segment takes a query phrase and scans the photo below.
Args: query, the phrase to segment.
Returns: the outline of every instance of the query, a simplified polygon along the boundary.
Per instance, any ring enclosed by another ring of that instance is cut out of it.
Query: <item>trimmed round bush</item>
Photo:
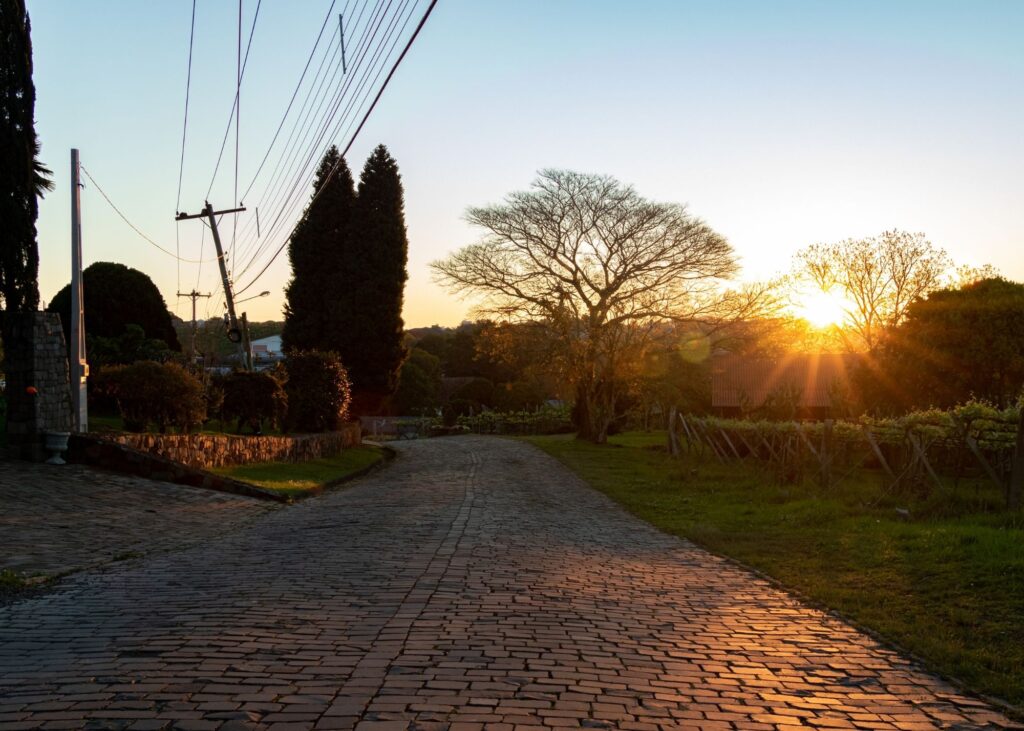
[[[287,409],[287,396],[281,384],[270,373],[235,371],[222,380],[223,397],[222,414],[225,419],[237,419],[239,432],[246,425],[250,427],[254,433],[261,433],[263,421],[268,421],[273,425],[281,425]]]
[[[311,351],[292,351],[287,356],[285,366],[287,373],[286,387],[288,410],[287,424],[290,431],[307,432],[336,431],[347,418],[351,397],[350,384],[347,372],[337,355],[331,352]]]
[[[151,361],[139,361],[122,369],[116,378],[116,400],[127,430],[140,432],[145,430],[152,424],[163,434],[170,426],[182,432],[187,432],[205,421],[206,405],[202,384],[184,368],[176,364]]]

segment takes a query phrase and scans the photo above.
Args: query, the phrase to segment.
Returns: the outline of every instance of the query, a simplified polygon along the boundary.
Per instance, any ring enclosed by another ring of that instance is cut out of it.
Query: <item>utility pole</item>
[[[242,333],[239,321],[236,316],[233,293],[230,280],[228,274],[221,241],[215,216],[225,214],[246,211],[244,207],[215,211],[210,203],[206,200],[204,209],[199,214],[187,214],[179,211],[175,219],[180,221],[198,218],[206,218],[212,233],[217,253],[217,259],[222,279],[229,319],[228,339],[238,345],[238,354],[243,367],[249,369],[248,359],[244,350]]]
[[[72,403],[72,429],[76,432],[88,432],[87,384],[88,366],[86,354],[82,273],[81,218],[80,191],[81,187],[79,149],[71,149],[71,234],[72,256],[71,301],[71,321],[69,325],[71,339],[70,348],[70,379]]]
[[[193,289],[190,293],[177,292],[177,297],[187,297],[191,299],[192,308],[191,331],[191,338],[190,353],[194,363],[197,353],[196,345],[197,323],[197,307],[196,303],[198,298],[208,298],[212,296],[210,293],[204,294]]]

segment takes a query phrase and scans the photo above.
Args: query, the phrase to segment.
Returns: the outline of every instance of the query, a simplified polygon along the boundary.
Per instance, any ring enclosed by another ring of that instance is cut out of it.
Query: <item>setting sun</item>
[[[828,291],[816,290],[802,295],[794,307],[796,314],[818,328],[826,328],[836,325],[840,325],[844,321],[849,304],[848,300],[836,289]]]

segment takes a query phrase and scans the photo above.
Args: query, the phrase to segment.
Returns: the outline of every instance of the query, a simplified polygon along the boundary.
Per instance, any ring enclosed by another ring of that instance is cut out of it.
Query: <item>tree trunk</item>
[[[611,390],[593,382],[582,382],[577,387],[576,417],[577,439],[591,442],[597,444],[603,444],[607,442],[608,431],[613,415],[614,403],[608,403]]]

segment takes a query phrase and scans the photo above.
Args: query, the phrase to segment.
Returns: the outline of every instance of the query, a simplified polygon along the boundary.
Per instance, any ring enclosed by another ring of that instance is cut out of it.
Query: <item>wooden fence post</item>
[[[824,489],[830,489],[832,481],[832,474],[831,465],[834,457],[833,448],[833,430],[834,420],[825,418],[823,426],[820,461],[821,469],[820,477],[821,485]]]
[[[1015,510],[1021,507],[1024,494],[1024,403],[1020,409],[1011,475],[1007,493],[1008,507]]]
[[[668,445],[671,456],[676,457],[679,455],[679,446],[678,437],[676,431],[676,421],[677,409],[673,405],[670,409],[668,427]]]

